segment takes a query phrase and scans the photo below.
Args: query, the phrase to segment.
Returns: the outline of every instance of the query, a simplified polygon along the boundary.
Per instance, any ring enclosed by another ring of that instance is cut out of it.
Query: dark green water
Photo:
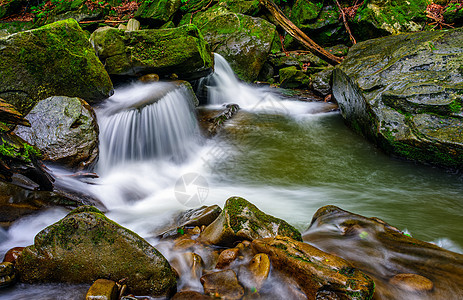
[[[340,115],[336,113],[309,115],[294,118],[284,116],[246,113],[242,112],[230,124],[223,139],[234,145],[234,154],[228,159],[216,165],[229,184],[248,187],[255,190],[250,200],[256,201],[260,207],[284,218],[303,230],[310,220],[311,216],[321,205],[333,204],[350,211],[371,217],[376,216],[401,229],[408,229],[414,237],[427,241],[447,241],[442,245],[459,252],[463,245],[463,179],[461,175],[437,168],[404,161],[386,155],[345,126]]]

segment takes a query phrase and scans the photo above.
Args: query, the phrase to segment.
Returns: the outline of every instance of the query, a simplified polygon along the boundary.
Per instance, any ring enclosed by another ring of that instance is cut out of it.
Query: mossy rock
[[[152,1],[143,1],[134,16],[142,21],[142,22],[147,23],[154,25],[161,25],[167,22],[172,20],[172,18],[182,4],[182,0],[156,0]]]
[[[280,84],[281,88],[291,88],[308,87],[310,84],[310,77],[305,74],[302,70],[298,70],[296,66],[292,66],[290,67],[283,68],[279,70]]]
[[[100,28],[93,33],[90,38],[100,59],[104,62],[106,69],[110,75],[121,75],[138,76],[153,73],[166,76],[175,73],[182,79],[196,79],[212,73],[213,58],[208,46],[200,32],[195,25],[190,24],[176,28],[168,29],[153,29],[130,31],[108,27]]]
[[[351,48],[347,57],[334,71],[333,80],[333,93],[347,124],[354,130],[360,133],[387,152],[406,159],[459,169],[463,168],[463,133],[461,129],[463,114],[463,75],[462,68],[463,54],[460,50],[463,42],[463,28],[452,30],[404,34],[366,41],[358,44]]]
[[[301,240],[300,232],[285,221],[266,214],[258,209],[255,205],[240,197],[231,197],[226,202],[223,210],[216,220],[206,227],[197,240],[205,243],[224,246],[232,246],[234,242],[245,239],[250,240],[267,237],[274,237],[278,235],[287,236],[299,241]]]
[[[253,241],[251,245],[254,253],[264,253],[268,255],[272,263],[272,266],[286,274],[299,284],[299,286],[306,295],[308,299],[325,299],[322,295],[330,295],[329,299],[338,299],[367,300],[372,299],[375,289],[375,285],[372,279],[358,269],[353,267],[349,262],[337,256],[322,251],[306,243],[296,241],[288,237],[278,236],[274,238],[257,239]]]
[[[430,1],[426,0],[407,0],[409,1],[393,0],[386,1],[382,0],[368,1],[359,8],[354,18],[350,23],[353,34],[361,40],[371,39],[389,34],[396,34],[408,32],[419,31],[423,29],[423,25],[430,19],[426,19],[426,9]]]
[[[17,108],[23,114],[27,114],[38,101],[54,95],[84,98],[88,103],[96,103],[112,95],[113,87],[110,79],[102,64],[98,59],[85,34],[74,19],[69,19],[35,29],[0,38],[0,55],[2,59],[0,63],[0,97]]]
[[[251,16],[255,16],[259,13],[260,9],[260,7],[259,0],[220,0],[218,4],[220,6],[234,13],[239,13]]]
[[[20,276],[20,281],[29,283],[50,282],[83,283],[91,283],[100,278],[104,278],[116,281],[126,278],[126,283],[133,294],[156,296],[170,296],[176,291],[176,275],[166,259],[153,247],[138,235],[108,219],[99,211],[95,208],[90,206],[82,206],[71,212],[63,219],[41,231],[35,238],[34,245],[25,248],[15,264]]]
[[[214,6],[206,11],[195,14],[193,20],[204,35],[205,40],[210,44],[212,51],[220,54],[229,62],[231,67],[240,79],[247,81],[253,81],[257,78],[270,50],[276,31],[274,25],[262,19],[232,12],[221,6]],[[180,23],[188,23],[192,15],[187,13]]]

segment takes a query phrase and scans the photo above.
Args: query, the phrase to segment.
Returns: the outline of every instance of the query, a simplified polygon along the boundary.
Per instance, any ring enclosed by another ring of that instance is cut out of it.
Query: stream
[[[463,176],[441,169],[389,157],[346,127],[339,113],[330,111],[330,103],[301,101],[281,96],[277,89],[247,85],[238,81],[224,59],[216,55],[216,70],[214,75],[203,82],[208,88],[208,108],[220,108],[225,103],[237,103],[241,109],[216,137],[209,139],[200,136],[192,101],[186,88],[166,83],[135,83],[116,89],[116,93],[97,112],[100,128],[100,160],[96,172],[101,176],[89,184],[65,178],[70,186],[98,197],[108,208],[107,216],[155,244],[155,237],[177,212],[202,205],[223,205],[229,196],[242,196],[265,212],[287,221],[302,232],[306,230],[316,210],[325,205],[331,204],[361,215],[379,218],[419,239],[434,243],[449,250],[463,253],[463,221]],[[66,216],[67,210],[60,208],[54,208],[18,220],[7,231],[0,229],[0,256],[12,247],[30,245],[38,231]],[[64,299],[81,299],[89,286],[45,285],[36,286],[20,284],[1,292],[0,299]],[[162,100],[153,104],[145,102],[149,95],[164,93]],[[67,170],[53,169],[56,174],[65,174]]]

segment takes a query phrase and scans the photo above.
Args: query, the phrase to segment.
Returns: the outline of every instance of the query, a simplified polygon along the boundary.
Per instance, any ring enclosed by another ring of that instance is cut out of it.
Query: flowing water
[[[207,80],[210,106],[216,108],[226,103],[238,103],[242,109],[227,125],[222,133],[211,139],[204,139],[200,137],[190,98],[186,89],[167,83],[133,84],[119,89],[97,113],[100,126],[101,152],[97,171],[101,176],[90,185],[76,183],[76,187],[98,197],[110,209],[106,215],[156,244],[154,237],[177,212],[190,208],[189,204],[175,197],[182,175],[194,173],[203,177],[203,194],[198,198],[203,205],[223,204],[229,196],[242,196],[267,213],[286,220],[302,231],[306,230],[315,211],[322,206],[332,204],[359,214],[378,217],[422,240],[433,242],[453,251],[462,253],[463,241],[462,221],[463,217],[463,176],[443,170],[390,158],[348,129],[337,112],[324,112],[328,104],[283,99],[276,90],[243,84],[237,80],[223,58],[216,56],[216,73]],[[12,247],[32,244],[34,235],[66,214],[65,209],[52,209],[18,221],[7,231],[0,230],[0,254]],[[28,293],[36,293],[37,287],[28,288],[21,285],[4,294],[0,299],[28,299]],[[152,101],[152,94],[161,95],[161,101]],[[34,297],[34,299],[53,299],[49,296]],[[163,253],[169,257],[168,249]],[[186,192],[196,193],[195,189]]]

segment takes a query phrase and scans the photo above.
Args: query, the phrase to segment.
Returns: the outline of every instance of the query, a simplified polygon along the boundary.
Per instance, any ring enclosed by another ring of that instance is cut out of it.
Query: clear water
[[[416,238],[437,243],[450,250],[462,252],[463,242],[462,222],[463,218],[463,176],[440,169],[395,159],[387,156],[345,127],[339,113],[321,113],[327,104],[282,100],[273,89],[256,87],[239,83],[230,71],[221,69],[217,58],[215,83],[224,82],[215,87],[210,85],[212,106],[217,107],[225,103],[239,103],[242,109],[219,136],[206,141],[199,137],[196,123],[190,110],[191,102],[183,92],[175,89],[164,96],[162,100],[144,107],[134,116],[133,108],[146,90],[136,86],[119,89],[111,99],[113,109],[108,112],[108,106],[97,111],[101,128],[102,148],[99,168],[101,177],[90,185],[75,185],[95,195],[110,209],[107,216],[147,238],[152,237],[178,212],[189,208],[175,198],[176,184],[183,174],[196,173],[203,176],[208,185],[208,195],[201,203],[207,205],[218,204],[222,206],[229,196],[242,196],[266,212],[286,220],[302,231],[307,228],[315,211],[322,206],[332,204],[353,212],[367,216],[376,216],[401,229],[406,229]],[[0,231],[0,254],[12,247],[32,244],[34,235],[46,226],[55,222],[66,214],[65,209],[52,209],[18,221],[7,231]],[[160,151],[154,143],[147,153],[139,151],[162,127],[160,139],[165,143]],[[155,123],[160,120],[139,121],[154,111],[161,116],[172,115],[168,122]],[[21,296],[36,292],[36,287],[25,288],[21,286]],[[111,144],[113,134],[118,134],[117,143]],[[154,83],[145,87],[157,89],[160,83]],[[151,130],[134,130],[138,126],[146,126]],[[124,123],[137,125],[127,129]],[[11,299],[5,296],[0,295],[0,299]]]

